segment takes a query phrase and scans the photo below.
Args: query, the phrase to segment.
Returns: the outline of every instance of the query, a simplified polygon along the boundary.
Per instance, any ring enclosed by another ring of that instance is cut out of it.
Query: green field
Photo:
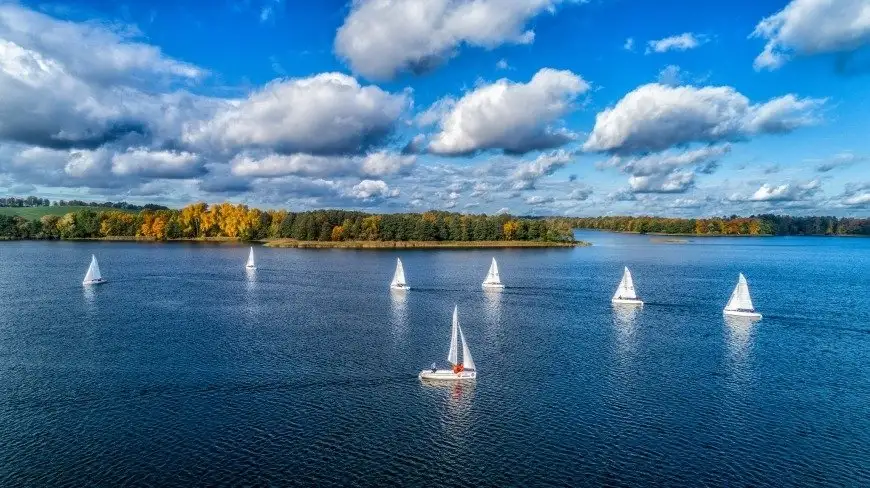
[[[0,207],[0,215],[19,215],[29,220],[38,219],[45,215],[53,215],[62,216],[68,213],[86,209],[96,211],[119,210],[135,214],[139,211],[114,209],[103,207],[75,206],[45,206],[43,207]]]

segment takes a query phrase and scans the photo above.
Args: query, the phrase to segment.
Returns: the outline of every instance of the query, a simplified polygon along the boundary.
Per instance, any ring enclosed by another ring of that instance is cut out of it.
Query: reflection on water
[[[625,304],[612,304],[613,314],[612,313],[614,327],[616,331],[617,347],[617,352],[621,359],[627,359],[633,355],[636,342],[636,327],[638,316],[642,308],[641,306]]]
[[[752,335],[756,319],[745,317],[740,317],[725,315],[724,319],[727,331],[727,338],[729,356],[735,368],[742,369],[749,355],[749,351],[751,347]]]
[[[257,273],[257,269],[245,268],[246,277],[245,278],[245,312],[248,316],[249,320],[253,320],[259,311],[259,298],[257,295],[258,286]]]
[[[503,293],[503,289],[484,289],[484,314],[489,330],[496,330],[501,321]]]
[[[390,293],[393,331],[396,333],[406,330],[408,320],[407,309],[407,291],[391,289]]]
[[[82,286],[85,305],[87,310],[90,312],[96,311],[96,293],[95,286]]]
[[[472,408],[475,385],[475,381],[421,381],[423,387],[437,390],[442,393],[443,407],[440,412],[440,422],[445,432],[454,443],[462,445],[472,425]]]

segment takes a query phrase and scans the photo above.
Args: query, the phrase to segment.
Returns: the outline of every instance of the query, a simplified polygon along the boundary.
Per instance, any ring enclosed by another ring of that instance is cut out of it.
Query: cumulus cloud
[[[694,185],[695,175],[693,172],[681,170],[663,174],[659,174],[639,176],[631,176],[629,179],[629,186],[632,192],[637,193],[682,193],[686,191]]]
[[[14,4],[1,4],[0,9],[0,38],[25,50],[38,52],[62,66],[69,75],[81,80],[102,84],[142,85],[154,81],[155,74],[164,79],[196,80],[206,75],[205,71],[198,67],[165,56],[157,47],[135,41],[141,34],[134,28],[94,22],[80,23],[59,20]]]
[[[632,51],[634,50],[634,46],[635,40],[631,37],[625,39],[623,46],[623,49],[628,51]]]
[[[641,193],[681,193],[686,191],[694,185],[697,173],[711,174],[718,166],[718,160],[731,151],[729,143],[717,146],[709,146],[681,152],[669,151],[651,154],[640,157],[626,157],[614,156],[602,163],[597,164],[600,169],[609,168],[617,168],[623,173],[630,175],[629,182],[629,187],[632,192]]]
[[[798,184],[788,183],[775,186],[770,184],[764,184],[750,196],[748,200],[759,202],[773,202],[796,201],[808,199],[820,191],[820,184],[819,180],[813,180],[808,182]]]
[[[861,208],[870,208],[870,183],[861,184],[851,183],[846,186],[845,193],[841,196],[841,204],[848,207]]]
[[[387,183],[381,180],[364,180],[352,187],[349,193],[354,199],[367,200],[387,198],[393,198],[399,196],[399,190],[390,188]]]
[[[564,150],[557,150],[546,154],[542,154],[532,161],[520,164],[515,170],[510,178],[513,182],[512,187],[515,190],[527,190],[535,188],[535,183],[541,178],[552,174],[573,161],[573,154]]]
[[[683,34],[672,36],[657,40],[648,41],[648,46],[646,50],[646,54],[655,53],[662,53],[670,51],[684,51],[696,48],[707,42],[706,36],[697,36],[692,33],[683,33]]]
[[[850,52],[870,43],[870,4],[865,0],[792,0],[785,8],[759,22],[750,37],[766,39],[764,50],[754,59],[755,70],[774,70],[779,68],[795,55],[811,55]]]
[[[502,79],[492,84],[482,86],[450,104],[450,109],[443,112],[439,122],[439,131],[432,139],[427,148],[433,153],[453,156],[469,154],[479,151],[493,149],[513,153],[523,153],[560,146],[574,139],[574,134],[556,125],[562,117],[573,109],[573,103],[578,96],[588,91],[589,85],[583,78],[569,71],[559,71],[546,68],[539,70],[528,83],[517,83]]]
[[[291,175],[317,177],[359,176],[384,176],[403,172],[408,170],[416,162],[416,156],[400,155],[381,151],[372,153],[362,157],[322,156],[300,153],[288,155],[270,154],[260,157],[255,157],[248,155],[237,155],[230,163],[232,174],[239,176],[258,177],[277,177]]]
[[[691,86],[672,87],[654,83],[641,86],[626,95],[616,105],[597,114],[594,129],[584,145],[585,150],[624,154],[653,152],[691,143],[714,143],[726,141],[737,141],[759,134],[785,133],[818,121],[817,110],[826,100],[800,97],[790,94],[759,104],[751,104],[748,98],[730,87],[708,87],[698,88]]]
[[[229,103],[207,122],[190,126],[183,137],[185,141],[195,146],[214,146],[229,151],[255,148],[268,149],[284,154],[303,153],[326,155],[360,153],[383,141],[393,130],[398,119],[411,102],[405,93],[390,94],[375,86],[362,86],[352,77],[338,73],[324,73],[305,78],[274,81],[244,99]]]
[[[197,154],[181,151],[152,151],[141,147],[116,154],[112,158],[112,172],[118,175],[134,175],[144,177],[182,179],[204,175],[205,171],[203,159]]]
[[[337,32],[334,44],[336,54],[347,62],[353,71],[371,79],[389,79],[404,71],[427,72],[453,56],[464,45],[493,49],[503,44],[528,44],[534,41],[534,32],[525,26],[530,20],[544,11],[554,12],[557,6],[574,0],[358,0],[353,2],[350,12]]]
[[[552,203],[556,200],[552,197],[548,196],[535,195],[526,198],[525,203],[529,205],[536,206]]]

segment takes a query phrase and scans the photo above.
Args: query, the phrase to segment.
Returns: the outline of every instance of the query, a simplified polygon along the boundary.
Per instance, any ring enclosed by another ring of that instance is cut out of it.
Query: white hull
[[[762,314],[756,312],[738,311],[723,310],[723,314],[726,315],[740,317],[745,317],[758,319],[762,319]]]
[[[645,303],[642,300],[636,299],[614,298],[613,297],[612,302],[613,304],[634,305],[641,306]]]
[[[434,372],[430,369],[419,372],[419,377],[421,380],[442,381],[453,381],[472,380],[476,379],[476,371],[462,371],[458,373],[455,373],[451,370],[436,370]]]
[[[486,289],[504,289],[505,287],[503,284],[499,283],[484,283],[483,282],[482,287]]]
[[[87,280],[82,282],[82,284],[86,286],[91,285],[96,285],[106,283],[107,280],[103,279],[100,279],[96,280]]]
[[[409,286],[405,285],[391,285],[390,288],[392,290],[403,291],[412,289]]]

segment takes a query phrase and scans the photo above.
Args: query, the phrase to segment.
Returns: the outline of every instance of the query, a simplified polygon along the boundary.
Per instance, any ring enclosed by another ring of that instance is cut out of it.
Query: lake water
[[[248,247],[232,245],[74,242],[4,242],[0,251],[0,486],[138,486],[321,485],[516,486],[560,485],[683,486],[869,486],[870,475],[870,238],[704,238],[685,244],[655,243],[650,237],[584,232],[594,247],[576,249],[384,251],[257,249],[259,270],[250,275],[243,269]],[[454,303],[479,370],[477,383],[438,387],[420,384],[418,371],[446,357]],[[724,321],[721,311],[741,271],[745,273],[763,320],[754,324]],[[625,265],[630,266],[645,307],[634,312],[613,308],[609,301]],[[412,290],[403,298],[387,291],[397,256],[402,258]],[[97,254],[107,284],[84,291],[80,283],[92,252]],[[508,289],[485,294],[479,286],[494,255]]]

